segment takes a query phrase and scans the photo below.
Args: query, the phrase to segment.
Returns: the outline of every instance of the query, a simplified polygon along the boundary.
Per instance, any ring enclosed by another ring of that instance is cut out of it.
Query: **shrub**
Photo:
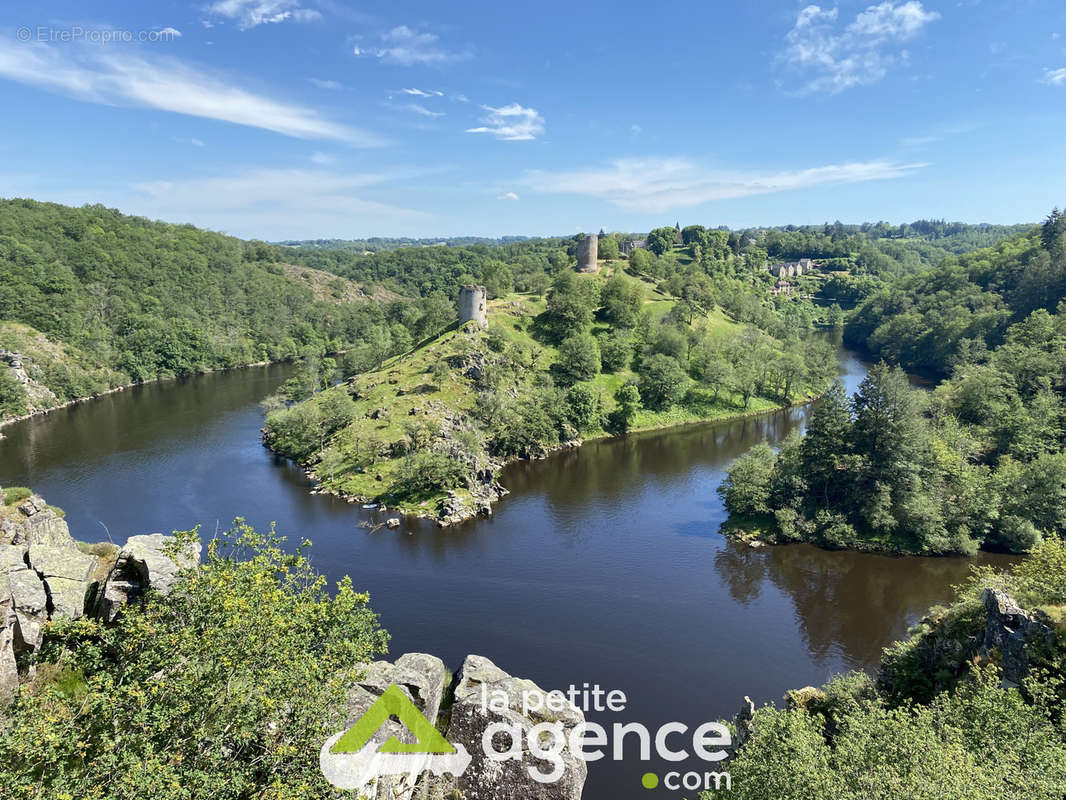
[[[312,570],[302,548],[287,553],[275,533],[259,534],[238,519],[232,531],[209,543],[205,565],[181,574],[168,597],[149,595],[146,605],[127,608],[112,628],[88,619],[56,625],[41,657],[55,678],[19,695],[0,729],[0,782],[5,797],[76,797],[91,800],[143,797],[170,800],[205,797],[227,800],[252,797],[310,800],[333,795],[318,768],[318,753],[323,741],[345,725],[343,698],[360,674],[360,665],[386,649],[388,638],[367,606],[367,596],[356,592],[346,577],[330,593],[324,578]]]

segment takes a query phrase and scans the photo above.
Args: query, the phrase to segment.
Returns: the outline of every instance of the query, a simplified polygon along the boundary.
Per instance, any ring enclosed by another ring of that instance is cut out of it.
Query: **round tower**
[[[476,285],[462,285],[459,292],[459,320],[460,324],[472,321],[476,322],[478,326],[483,328],[487,326],[487,294],[484,286]]]
[[[578,244],[577,253],[577,269],[581,272],[596,272],[598,268],[597,262],[598,256],[598,237],[594,234],[590,234]]]

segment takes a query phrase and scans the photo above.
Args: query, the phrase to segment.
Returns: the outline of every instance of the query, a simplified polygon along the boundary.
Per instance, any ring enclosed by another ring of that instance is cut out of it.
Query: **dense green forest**
[[[758,447],[736,463],[722,489],[735,527],[752,529],[777,540],[807,539],[826,546],[885,549],[917,553],[973,552],[978,546],[1026,552],[1048,534],[1066,535],[1066,415],[1063,408],[1066,374],[1066,219],[1057,211],[1039,229],[909,278],[863,303],[845,328],[854,338],[881,320],[868,339],[883,357],[907,367],[923,366],[950,375],[931,392],[912,389],[900,368],[875,367],[850,403],[839,388],[831,391],[813,415],[807,437],[787,443],[778,454]]]
[[[821,688],[808,687],[788,693],[786,708],[759,708],[750,721],[747,741],[729,765],[733,797],[745,800],[1058,800],[1066,794],[1066,737],[1063,732],[1064,682],[1066,667],[1063,620],[1066,607],[1066,545],[1058,538],[1044,541],[1027,560],[1005,575],[982,569],[959,592],[951,606],[932,609],[910,638],[887,649],[875,680],[861,672],[837,677]],[[987,589],[1002,591],[1027,610],[1028,624],[1038,632],[1026,646],[1027,673],[1021,681],[1004,683],[1008,646],[977,648],[999,624],[983,601]],[[703,800],[714,800],[720,793],[704,793]]]

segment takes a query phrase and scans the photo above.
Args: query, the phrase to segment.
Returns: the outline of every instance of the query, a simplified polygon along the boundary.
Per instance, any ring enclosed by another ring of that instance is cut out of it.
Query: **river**
[[[641,722],[653,730],[672,720],[695,725],[734,714],[745,694],[759,703],[779,701],[788,688],[819,684],[842,670],[875,668],[882,647],[901,637],[929,605],[947,600],[972,563],[1005,563],[1002,557],[919,559],[824,551],[805,545],[753,549],[727,541],[716,530],[726,515],[716,491],[730,462],[758,441],[778,442],[807,423],[809,406],[722,424],[707,424],[595,442],[539,462],[511,465],[501,479],[513,492],[497,505],[495,517],[441,530],[424,521],[405,521],[399,530],[368,533],[359,522],[378,515],[326,496],[311,495],[304,474],[260,446],[262,414],[257,404],[288,376],[292,368],[277,364],[142,386],[9,426],[0,445],[0,485],[29,485],[66,511],[75,537],[92,541],[200,525],[206,535],[240,515],[259,527],[275,522],[280,533],[294,540],[310,538],[314,563],[334,580],[350,573],[356,587],[370,592],[372,605],[392,635],[392,655],[415,649],[439,655],[455,670],[468,652],[486,655],[508,671],[553,689],[595,684],[627,693],[626,712],[589,715],[603,724]],[[679,798],[683,793],[640,789],[640,775],[678,767],[634,760],[591,763],[585,800],[633,796]],[[866,370],[853,354],[841,351],[842,376],[850,393]]]

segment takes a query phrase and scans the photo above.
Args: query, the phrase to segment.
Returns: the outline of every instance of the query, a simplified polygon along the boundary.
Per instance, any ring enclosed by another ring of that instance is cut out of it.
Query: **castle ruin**
[[[459,292],[459,325],[472,321],[476,322],[477,326],[482,328],[487,327],[487,295],[485,287],[480,285],[462,285]]]
[[[598,256],[598,238],[596,234],[591,234],[578,243],[577,250],[577,271],[587,273],[596,272],[598,268],[597,262]]]

